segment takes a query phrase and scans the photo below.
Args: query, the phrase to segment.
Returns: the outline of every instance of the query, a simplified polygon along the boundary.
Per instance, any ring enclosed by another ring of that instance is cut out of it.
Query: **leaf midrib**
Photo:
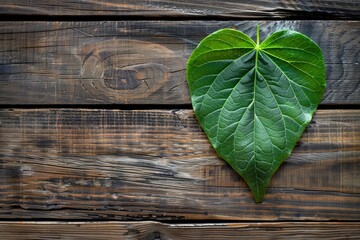
[[[257,82],[258,62],[258,57],[260,49],[259,48],[259,43],[256,44],[258,45],[254,48],[255,50],[255,62],[254,81],[253,97],[254,105],[253,103],[254,111],[253,122],[254,120],[253,129],[253,140],[254,144],[253,149],[254,158],[252,160],[254,163],[255,172],[256,178],[256,182],[255,180],[257,194],[255,194],[255,198],[257,202],[257,196],[259,196],[259,187],[258,180],[259,180],[258,176],[256,152],[256,130],[255,132],[256,126],[256,117],[257,119],[256,110],[256,88]]]

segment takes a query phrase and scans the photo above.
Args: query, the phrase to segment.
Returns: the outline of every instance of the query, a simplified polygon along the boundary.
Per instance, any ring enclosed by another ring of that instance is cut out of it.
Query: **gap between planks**
[[[229,19],[233,18],[240,19],[292,19],[296,18],[303,19],[359,19],[360,5],[356,0],[349,0],[345,1],[337,0],[328,1],[320,0],[315,1],[311,0],[304,2],[300,1],[280,0],[268,1],[254,0],[250,2],[244,1],[233,1],[229,0],[219,1],[189,0],[176,1],[168,0],[159,1],[155,0],[142,1],[136,0],[131,1],[127,0],[121,2],[114,0],[97,1],[89,0],[84,0],[80,2],[48,0],[37,0],[36,3],[30,3],[19,0],[3,0],[0,9],[0,15],[14,15],[42,17],[47,17],[50,19],[54,17],[68,17],[66,16],[78,17],[82,16],[87,17],[97,16],[98,17],[120,17],[124,18],[128,17],[141,18],[148,17],[161,19],[162,18],[210,18],[217,19],[224,18]]]

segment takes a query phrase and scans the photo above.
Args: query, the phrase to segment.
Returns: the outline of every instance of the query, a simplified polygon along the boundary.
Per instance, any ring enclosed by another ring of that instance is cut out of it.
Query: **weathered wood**
[[[360,220],[360,110],[318,110],[313,121],[309,126],[292,154],[275,175],[263,203],[256,205],[244,182],[226,163],[217,157],[190,110],[168,111],[150,110],[36,109],[2,109],[0,115],[0,219],[120,219],[194,220],[198,219],[229,220]]]
[[[274,239],[297,239],[301,240],[306,239],[325,239],[329,240],[350,239],[360,239],[360,222],[309,222],[301,223],[297,222],[253,223],[224,223],[190,224],[169,224],[147,221],[142,222],[0,222],[0,235],[3,240],[25,239],[85,239],[89,240],[100,239],[125,239],[129,240],[134,239],[159,240],[181,240],[204,239],[210,240],[227,239],[248,239],[252,238],[261,240]]]
[[[0,22],[0,104],[106,104],[110,103],[121,104],[189,104],[190,100],[185,76],[186,60],[199,41],[208,34],[218,29],[226,27],[235,27],[254,37],[257,21],[142,21],[122,21],[120,22]],[[261,22],[262,38],[266,37],[269,33],[281,29],[295,29],[307,35],[320,45],[323,50],[327,67],[327,89],[323,104],[360,104],[360,88],[359,47],[360,21],[265,21]]]
[[[260,19],[265,18],[272,18],[277,19],[281,18],[314,19],[344,19],[359,18],[360,12],[360,5],[358,0],[309,0],[305,1],[283,0],[264,1],[258,0],[249,1],[227,0],[222,1],[214,0],[184,0],[180,1],[172,0],[152,0],[144,1],[134,0],[120,1],[114,0],[96,1],[92,0],[72,1],[42,0],[31,1],[15,0],[2,0],[0,7],[0,14],[44,15],[49,16],[80,16],[84,15],[93,16],[121,16],[152,17],[192,17],[200,16],[226,18],[229,17],[243,19],[256,18]]]

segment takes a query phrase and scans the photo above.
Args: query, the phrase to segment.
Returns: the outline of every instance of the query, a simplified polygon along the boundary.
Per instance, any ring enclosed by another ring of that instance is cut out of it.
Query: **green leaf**
[[[187,78],[190,90],[192,103],[195,114],[216,152],[222,158],[239,174],[243,177],[254,195],[256,202],[261,202],[272,177],[281,164],[291,153],[296,143],[309,123],[318,105],[322,100],[326,84],[324,59],[321,50],[311,39],[300,33],[288,30],[284,30],[273,33],[263,42],[259,45],[259,26],[257,32],[257,43],[244,33],[231,29],[222,29],[211,34],[201,41],[190,57],[187,67]]]

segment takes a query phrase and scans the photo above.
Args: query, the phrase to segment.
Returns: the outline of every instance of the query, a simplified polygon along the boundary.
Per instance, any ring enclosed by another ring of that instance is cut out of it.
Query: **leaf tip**
[[[266,181],[262,183],[264,184],[256,183],[250,183],[250,185],[248,181],[248,185],[251,191],[256,203],[259,204],[263,202],[265,194],[267,190],[267,188],[270,182],[270,178]]]
[[[265,194],[265,190],[264,192],[259,192],[255,193],[253,190],[252,193],[254,197],[256,204],[261,204],[263,202]]]

